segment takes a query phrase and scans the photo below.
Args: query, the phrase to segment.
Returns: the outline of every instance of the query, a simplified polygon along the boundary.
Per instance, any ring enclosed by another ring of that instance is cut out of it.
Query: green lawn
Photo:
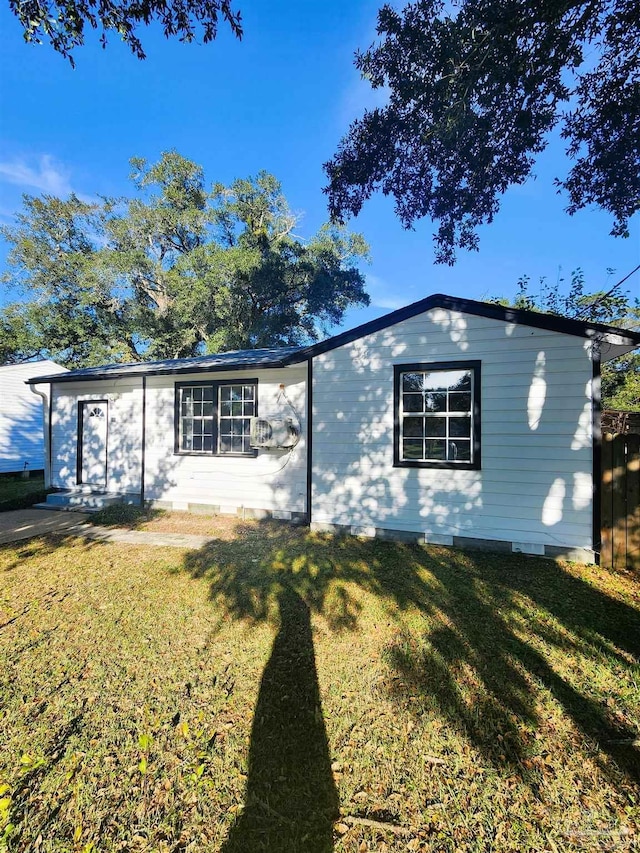
[[[632,849],[638,837],[640,782],[640,584],[630,576],[542,560],[315,535],[283,524],[198,521],[219,538],[197,552],[50,538],[0,549],[0,840],[9,851],[221,851],[225,853],[357,851],[568,851]]]
[[[27,507],[46,499],[47,490],[44,485],[44,476],[40,474],[24,479],[19,475],[4,476],[0,477],[0,512]]]

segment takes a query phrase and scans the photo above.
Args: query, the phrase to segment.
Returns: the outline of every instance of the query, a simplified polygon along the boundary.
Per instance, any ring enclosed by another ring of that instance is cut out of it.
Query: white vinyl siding
[[[43,361],[1,366],[0,371],[0,473],[22,472],[25,468],[31,471],[44,469],[45,465],[44,443],[45,439],[44,425],[49,412],[43,410],[43,398],[33,392],[26,381],[39,376],[62,372],[64,368],[48,359]],[[46,394],[48,400],[48,386],[44,383],[37,388]]]
[[[242,385],[248,377],[246,371],[213,372],[206,375],[149,376],[147,380],[146,405],[145,500],[168,501],[185,510],[191,504],[215,506],[226,512],[235,512],[242,508],[291,512],[306,512],[306,385],[307,363],[286,369],[254,369],[249,374],[250,378],[258,377],[258,410],[263,417],[294,417],[293,412],[281,392],[282,383],[301,420],[301,439],[293,450],[259,450],[256,456],[183,455],[175,452],[175,388],[177,383],[196,384],[211,381]],[[123,379],[60,383],[53,386],[53,437],[54,459],[53,486],[72,489],[77,483],[77,411],[79,400],[106,399],[109,403],[107,454],[108,472],[107,491],[139,495],[141,489],[142,443],[142,377],[128,377]]]
[[[58,383],[52,384],[52,486],[68,489],[77,486],[78,406],[79,401],[104,400],[108,401],[107,447],[107,491],[130,494],[139,494],[141,486],[142,446],[142,382],[140,376],[121,379]]]
[[[590,343],[581,338],[441,309],[434,309],[314,358],[314,442],[312,503],[313,522],[422,532],[427,536],[460,536],[568,547],[592,547],[592,439]],[[393,467],[394,365],[465,360],[480,360],[482,407],[481,420],[482,470]]]
[[[186,509],[189,504],[213,505],[228,513],[249,509],[290,512],[306,512],[306,385],[307,363],[283,369],[253,369],[246,371],[226,371],[207,374],[207,380],[233,385],[244,385],[248,379],[258,379],[258,412],[261,417],[272,418],[296,417],[281,392],[281,383],[300,417],[301,437],[295,449],[258,450],[257,455],[246,456],[175,453],[175,386],[177,382],[196,385],[205,381],[203,375],[151,376],[147,380],[146,455],[145,496],[147,500],[169,501]]]

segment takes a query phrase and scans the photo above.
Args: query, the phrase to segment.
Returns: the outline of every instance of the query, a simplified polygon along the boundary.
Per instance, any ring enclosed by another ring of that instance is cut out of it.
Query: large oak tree
[[[207,189],[202,168],[175,152],[167,152],[155,165],[132,159],[135,193],[129,198],[85,202],[72,195],[69,199],[26,196],[16,226],[1,229],[11,248],[5,284],[15,287],[23,297],[0,311],[1,360],[49,357],[69,366],[183,357],[229,349],[300,344],[314,340],[330,327],[341,322],[348,306],[369,304],[358,262],[369,252],[362,237],[335,226],[325,226],[307,241],[293,233],[299,218],[292,213],[276,178],[267,173]]]
[[[378,15],[379,42],[356,56],[356,66],[374,88],[388,89],[388,105],[367,111],[352,124],[333,159],[326,165],[330,213],[340,219],[356,214],[376,189],[394,198],[397,215],[407,229],[424,216],[439,223],[434,236],[437,262],[454,263],[457,248],[476,249],[478,225],[491,222],[508,187],[526,181],[552,130],[559,126],[571,164],[568,173],[555,182],[568,197],[568,213],[595,205],[613,215],[613,235],[626,235],[630,217],[640,208],[640,22],[637,0],[462,0],[452,5],[441,0],[417,0],[398,12],[386,4]]]

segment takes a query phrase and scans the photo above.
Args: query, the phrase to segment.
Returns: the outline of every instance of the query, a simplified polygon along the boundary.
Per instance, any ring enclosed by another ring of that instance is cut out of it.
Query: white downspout
[[[51,488],[51,453],[50,438],[51,434],[50,430],[49,413],[49,397],[46,392],[38,390],[35,385],[31,384],[30,387],[31,391],[42,398],[43,403],[42,408],[43,412],[42,417],[44,445],[44,481],[46,490]],[[51,394],[51,385],[49,385],[49,394]]]

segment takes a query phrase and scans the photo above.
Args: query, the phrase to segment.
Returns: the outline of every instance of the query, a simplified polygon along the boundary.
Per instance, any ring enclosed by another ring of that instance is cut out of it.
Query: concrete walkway
[[[0,513],[0,544],[4,544],[29,539],[36,536],[46,535],[52,533],[73,533],[82,528],[88,517],[86,513],[50,511],[38,509],[22,509]]]
[[[137,531],[122,529],[112,529],[90,525],[90,514],[75,512],[51,511],[39,509],[24,509],[0,513],[0,545],[29,539],[38,536],[53,534],[75,535],[95,540],[122,543],[152,545],[193,549],[198,549],[213,541],[212,537],[184,534]]]

